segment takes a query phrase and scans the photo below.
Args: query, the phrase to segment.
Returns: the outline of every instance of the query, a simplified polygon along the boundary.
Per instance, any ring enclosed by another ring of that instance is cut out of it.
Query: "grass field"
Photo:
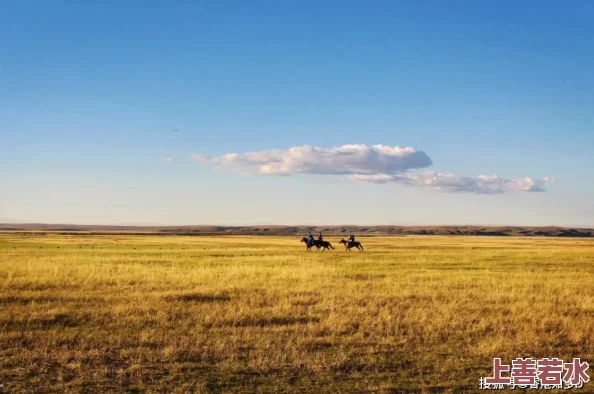
[[[594,359],[594,240],[569,238],[435,237],[360,238],[367,251],[347,253],[329,236],[337,249],[330,253],[307,253],[297,237],[219,237],[42,235],[2,233],[0,237],[0,392],[299,392],[304,393],[343,392],[476,392],[481,377],[490,375],[494,356],[507,361],[522,356]]]

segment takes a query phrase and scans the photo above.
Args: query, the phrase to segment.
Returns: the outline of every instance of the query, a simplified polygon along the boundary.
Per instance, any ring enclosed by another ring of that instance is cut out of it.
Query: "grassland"
[[[306,253],[296,237],[229,237],[41,235],[4,233],[0,237],[0,392],[312,392],[476,392],[480,377],[490,375],[493,356],[508,360],[520,356],[594,359],[594,240],[569,238],[454,237],[361,238],[367,252]]]

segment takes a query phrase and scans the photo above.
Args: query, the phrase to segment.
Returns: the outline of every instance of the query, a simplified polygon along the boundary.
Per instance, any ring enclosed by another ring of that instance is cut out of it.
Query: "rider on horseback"
[[[322,242],[323,241],[323,237],[321,231],[319,234],[318,241]]]
[[[349,247],[355,242],[355,238],[354,234],[350,234],[348,241],[348,245]]]
[[[310,230],[308,237],[308,245],[311,246],[313,245],[315,241],[314,237],[311,232]]]

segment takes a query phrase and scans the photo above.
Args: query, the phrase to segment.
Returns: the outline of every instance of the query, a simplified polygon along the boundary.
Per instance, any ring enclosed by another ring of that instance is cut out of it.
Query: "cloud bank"
[[[464,192],[482,194],[493,194],[517,191],[543,192],[546,183],[553,182],[554,178],[535,179],[527,177],[513,180],[508,180],[495,176],[480,175],[475,177],[463,176],[432,171],[418,172],[410,171],[429,167],[434,163],[425,152],[409,147],[378,145],[369,146],[360,144],[353,144],[336,147],[323,148],[304,145],[283,150],[277,149],[243,153],[230,153],[219,156],[209,156],[195,153],[192,158],[198,162],[236,170],[251,174],[264,175],[290,176],[296,174],[341,175],[352,181],[378,184],[397,183],[449,192]]]

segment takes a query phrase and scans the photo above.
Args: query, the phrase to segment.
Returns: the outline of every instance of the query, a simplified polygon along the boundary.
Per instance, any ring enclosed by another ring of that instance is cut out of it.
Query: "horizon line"
[[[182,225],[176,224],[109,224],[75,223],[65,223],[31,222],[19,221],[17,222],[0,222],[0,226],[35,226],[68,226],[91,227],[126,227],[131,228],[164,227],[173,227],[177,228],[190,227],[248,227],[252,228],[263,227],[298,227],[313,228],[326,227],[330,228],[351,227],[355,228],[374,227],[506,227],[523,228],[527,227],[532,228],[570,228],[585,229],[589,230],[594,229],[594,225],[589,226],[575,225],[533,225],[511,224],[269,224],[262,223],[260,224],[186,224]]]

